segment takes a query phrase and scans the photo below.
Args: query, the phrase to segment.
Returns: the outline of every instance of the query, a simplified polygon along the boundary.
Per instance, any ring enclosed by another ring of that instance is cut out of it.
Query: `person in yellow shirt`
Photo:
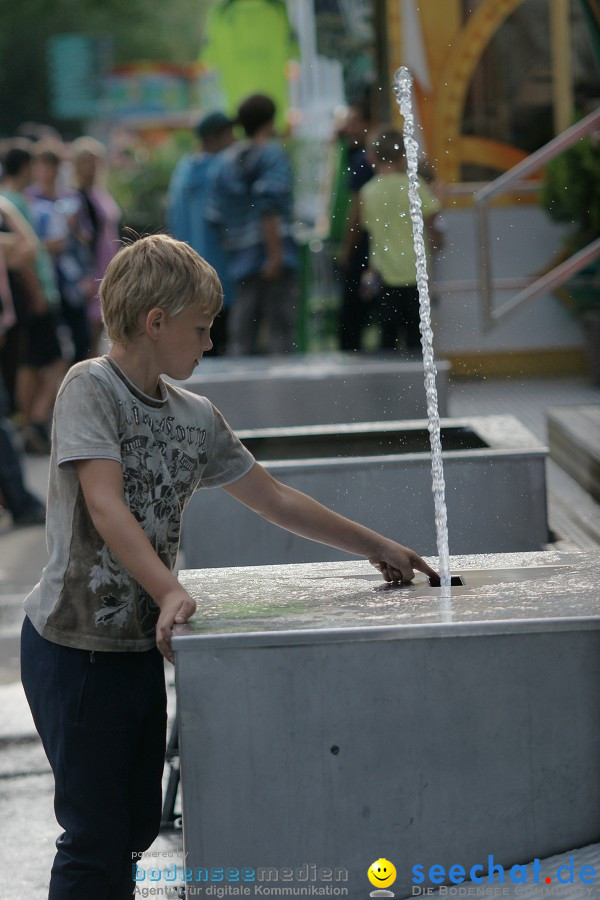
[[[373,299],[375,316],[381,328],[380,350],[393,350],[401,336],[407,350],[419,349],[420,344],[419,319],[419,300],[416,282],[416,262],[409,208],[408,179],[402,134],[391,126],[383,126],[370,138],[368,152],[376,174],[359,192],[359,219],[361,226],[369,234],[369,266],[363,277],[362,284],[365,300]],[[430,226],[439,209],[439,202],[426,184],[421,183],[419,189],[426,230]]]

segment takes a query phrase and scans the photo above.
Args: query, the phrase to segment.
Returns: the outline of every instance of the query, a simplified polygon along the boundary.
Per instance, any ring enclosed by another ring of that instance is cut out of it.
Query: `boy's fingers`
[[[407,582],[411,582],[414,576],[414,573],[412,569],[403,571],[400,569],[394,568],[391,570],[392,576],[392,580],[396,581]]]
[[[179,624],[185,622],[193,615],[196,610],[196,604],[191,600],[187,601],[183,601],[175,616],[175,622]]]
[[[157,636],[157,646],[162,655],[170,662],[173,663],[173,656],[171,644],[171,628],[168,626],[159,626]]]
[[[390,563],[384,558],[371,557],[369,560],[373,566],[379,570],[386,581],[400,581],[408,583],[414,579],[415,570],[422,572],[429,577],[439,578],[438,573],[421,557],[416,553],[407,548],[403,548],[407,558],[405,565],[402,556],[395,555],[396,560],[400,562],[400,565]]]
[[[419,556],[415,555],[414,559],[412,561],[413,566],[417,569],[430,577],[436,578],[440,575],[433,569]]]
[[[191,609],[187,610],[183,605],[178,611],[175,616],[175,622],[179,624],[184,622],[188,620],[196,609]]]

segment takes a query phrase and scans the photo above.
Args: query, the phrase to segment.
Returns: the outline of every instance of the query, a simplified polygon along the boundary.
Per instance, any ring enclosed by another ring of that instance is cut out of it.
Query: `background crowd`
[[[96,139],[83,135],[67,145],[53,129],[31,125],[1,147],[0,214],[0,437],[4,449],[0,466],[0,490],[16,524],[42,521],[44,508],[23,486],[17,450],[44,454],[50,452],[49,425],[58,387],[69,365],[102,352],[103,332],[98,287],[107,265],[124,240],[136,239],[126,228],[119,205],[106,188],[106,148]],[[254,93],[240,104],[235,120],[216,110],[204,116],[196,126],[197,151],[182,157],[172,171],[166,204],[167,230],[189,244],[215,267],[223,285],[224,307],[213,328],[213,355],[285,354],[296,350],[300,294],[300,255],[294,218],[294,175],[290,158],[275,134],[276,106],[269,96]],[[409,356],[419,346],[418,306],[402,136],[391,126],[372,127],[365,109],[351,106],[337,128],[332,147],[334,185],[328,226],[339,289],[337,340],[342,351],[362,350],[365,328],[376,324],[380,350],[403,349]],[[434,192],[423,183],[420,195],[432,246],[440,246],[439,205]]]

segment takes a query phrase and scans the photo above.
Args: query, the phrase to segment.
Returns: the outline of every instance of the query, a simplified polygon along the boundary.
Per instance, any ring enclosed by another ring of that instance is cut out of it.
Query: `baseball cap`
[[[236,124],[236,122],[220,111],[214,111],[204,116],[199,122],[196,127],[196,132],[201,139],[214,135]]]

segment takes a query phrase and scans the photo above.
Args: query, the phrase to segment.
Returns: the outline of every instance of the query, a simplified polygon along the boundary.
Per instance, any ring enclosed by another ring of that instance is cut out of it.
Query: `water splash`
[[[433,334],[431,324],[431,312],[424,233],[424,225],[418,179],[418,145],[414,135],[414,119],[411,100],[412,78],[410,71],[405,67],[400,67],[395,74],[393,88],[403,121],[403,131],[409,183],[409,204],[416,258],[416,271],[420,310],[420,326],[425,378],[425,386],[432,458],[432,489],[434,497],[436,532],[442,597],[450,597],[451,587],[445,486],[441,450],[441,439],[436,382],[436,370],[433,351]]]

